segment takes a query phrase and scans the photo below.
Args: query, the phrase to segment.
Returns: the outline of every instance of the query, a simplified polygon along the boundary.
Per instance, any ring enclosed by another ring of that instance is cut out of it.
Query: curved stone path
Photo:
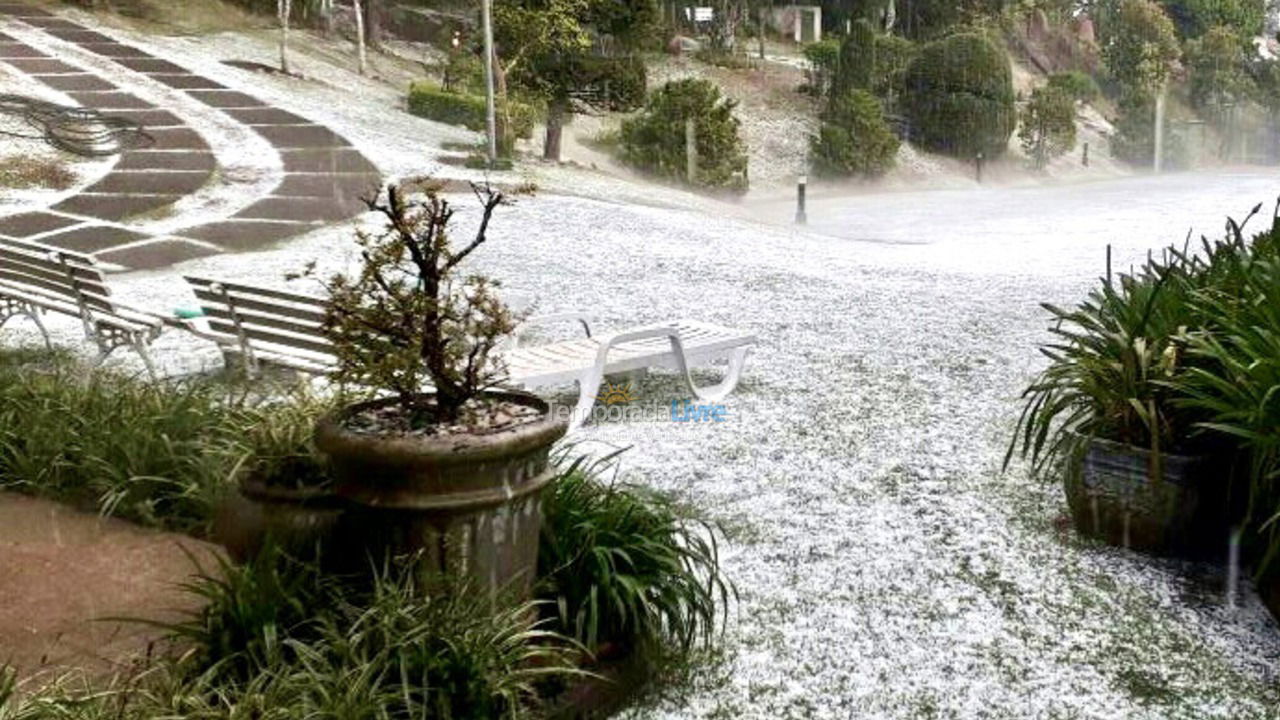
[[[376,188],[381,178],[375,166],[340,135],[327,128],[200,75],[88,27],[24,3],[0,2],[0,14],[117,64],[123,71],[109,79],[0,33],[0,60],[83,105],[138,121],[155,140],[154,146],[122,153],[106,177],[47,210],[0,217],[0,234],[91,254],[103,261],[131,269],[154,268],[216,253],[254,250],[327,223],[349,218],[364,210],[361,198]],[[181,229],[171,235],[156,236],[128,227],[130,218],[161,211],[215,179],[217,159],[209,143],[178,116],[127,91],[130,82],[155,82],[169,92],[180,92],[256,132],[279,153],[285,175],[269,194],[223,219]]]

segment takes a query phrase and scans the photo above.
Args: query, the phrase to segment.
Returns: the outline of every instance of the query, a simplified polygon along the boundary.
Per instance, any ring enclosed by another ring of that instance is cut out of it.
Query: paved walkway
[[[178,610],[197,608],[191,596],[177,589],[177,584],[189,579],[194,567],[182,548],[186,548],[211,569],[213,547],[185,536],[150,531],[132,524],[78,512],[56,503],[0,492],[0,664],[13,664],[22,676],[63,671],[73,668],[106,673],[147,652],[148,645],[162,635],[157,630],[133,623],[103,620],[114,617],[174,620]]]
[[[207,78],[87,27],[26,4],[0,2],[0,16],[21,22],[60,43],[79,47],[112,62],[121,68],[108,79],[63,57],[58,57],[0,32],[0,60],[83,105],[138,121],[155,140],[153,147],[122,153],[109,173],[83,191],[45,210],[0,217],[0,235],[92,254],[102,261],[133,269],[154,268],[218,253],[254,250],[325,224],[346,219],[362,212],[361,198],[377,187],[381,177],[371,162],[334,131]],[[211,182],[218,182],[216,155],[209,142],[174,112],[151,103],[128,90],[143,82],[167,92],[184,94],[258,133],[280,156],[285,175],[267,195],[222,220],[182,228],[171,235],[154,236],[129,226],[130,218],[162,211]]]

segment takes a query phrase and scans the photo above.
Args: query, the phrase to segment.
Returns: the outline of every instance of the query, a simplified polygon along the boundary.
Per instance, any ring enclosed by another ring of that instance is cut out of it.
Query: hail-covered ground
[[[806,229],[791,225],[789,204],[730,205],[572,169],[532,165],[506,180],[534,180],[544,191],[499,211],[489,241],[469,263],[542,311],[585,309],[606,329],[681,318],[704,319],[755,333],[760,338],[723,423],[672,423],[666,405],[688,395],[674,376],[653,372],[635,388],[639,404],[656,407],[650,420],[591,424],[574,437],[583,453],[627,445],[621,479],[668,491],[722,526],[722,567],[738,589],[720,647],[675,690],[628,713],[637,718],[1260,718],[1276,716],[1280,632],[1248,588],[1239,609],[1223,607],[1221,570],[1156,560],[1079,541],[1061,520],[1065,509],[1059,486],[1029,478],[1023,466],[1000,469],[1022,388],[1044,362],[1035,345],[1046,338],[1040,302],[1073,303],[1104,270],[1105,246],[1112,243],[1118,270],[1185,236],[1189,228],[1214,235],[1227,214],[1241,215],[1280,194],[1280,173],[1246,172],[1129,179],[1054,188],[901,193],[814,200]],[[352,102],[353,75],[321,83],[262,77],[252,86],[263,98],[335,126],[392,175],[463,172],[439,163],[441,140],[475,137],[402,115],[390,95]],[[352,224],[313,233],[267,252],[209,258],[165,271],[114,276],[113,285],[124,297],[160,312],[194,302],[180,279],[185,272],[282,287],[285,274],[316,260],[322,273],[350,267]],[[271,61],[269,44],[227,36],[147,41],[159,55],[180,57],[199,72],[244,87],[244,77],[215,63],[229,57]],[[171,372],[220,362],[216,349],[169,332],[156,346]],[[473,197],[456,195],[458,240],[467,238],[478,217]],[[0,337],[6,345],[33,339],[15,320]],[[58,325],[59,340],[77,344],[76,322]]]

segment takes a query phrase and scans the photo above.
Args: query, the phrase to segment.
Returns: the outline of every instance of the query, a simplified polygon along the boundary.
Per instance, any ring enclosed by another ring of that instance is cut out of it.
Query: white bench
[[[685,320],[648,325],[604,336],[592,336],[589,320],[581,314],[569,313],[530,318],[523,327],[555,321],[575,321],[581,324],[586,337],[534,346],[520,346],[518,337],[499,353],[513,385],[529,388],[578,382],[579,400],[570,426],[577,427],[589,416],[604,376],[658,367],[678,370],[694,395],[704,402],[718,402],[736,388],[750,347],[757,342],[754,334],[696,321]],[[206,316],[207,330],[190,320],[185,324],[192,332],[220,344],[226,354],[239,354],[249,374],[256,374],[263,362],[314,375],[331,371],[335,361],[332,345],[322,332],[326,302],[316,297],[242,284],[186,276]],[[710,387],[696,387],[689,371],[689,364],[721,360],[729,361],[722,382]]]
[[[82,323],[86,337],[94,341],[98,349],[97,365],[118,348],[130,348],[139,355],[152,379],[157,376],[147,347],[163,330],[165,321],[154,315],[122,304],[112,298],[103,273],[90,256],[22,241],[0,239],[0,326],[17,317],[27,317],[38,327],[47,346],[52,348],[52,342],[41,316],[51,312],[78,318]]]

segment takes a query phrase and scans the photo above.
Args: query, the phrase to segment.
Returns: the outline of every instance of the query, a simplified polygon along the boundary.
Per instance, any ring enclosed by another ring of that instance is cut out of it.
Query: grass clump
[[[243,449],[236,440],[251,423],[237,401],[226,399],[226,390],[206,381],[182,381],[157,384],[107,371],[86,372],[76,362],[55,356],[49,364],[29,365],[30,353],[0,353],[0,488],[61,500],[83,509],[95,509],[143,524],[188,532],[200,532]]]
[[[221,565],[214,573],[201,573],[187,587],[209,601],[205,609],[168,628],[172,638],[191,649],[182,655],[165,657],[120,679],[107,688],[74,693],[60,687],[21,699],[9,692],[0,674],[0,719],[43,718],[141,720],[162,717],[173,720],[335,718],[346,720],[373,720],[521,718],[535,716],[540,704],[539,687],[544,680],[577,673],[572,663],[577,651],[573,643],[541,628],[534,606],[496,604],[471,592],[467,586],[439,586],[419,580],[410,563],[388,562],[369,578],[323,579],[312,564],[299,562],[279,552],[263,552],[246,566]]]
[[[0,157],[0,188],[19,189],[40,189],[63,190],[69,188],[76,182],[77,176],[62,163],[56,160],[29,155],[9,156]]]
[[[611,651],[650,653],[654,659],[669,651],[680,657],[713,644],[734,588],[720,572],[716,528],[683,512],[671,498],[647,489],[605,480],[602,473],[616,467],[616,453],[592,462],[582,457],[568,464],[544,496],[545,516],[539,558],[538,596],[546,600],[544,610],[557,624],[558,629],[592,649],[612,646]]]
[[[327,465],[313,444],[315,419],[335,410],[338,404],[331,399],[323,399],[305,394],[298,394],[286,400],[267,403],[257,408],[254,414],[256,422],[248,428],[244,440],[248,451],[241,466],[241,474],[269,486],[293,489],[325,487],[331,483]]]
[[[65,354],[24,349],[0,351],[0,488],[45,497],[146,525],[200,536],[206,533],[216,506],[239,472],[251,468],[272,484],[323,483],[318,462],[308,445],[315,419],[327,405],[316,399],[298,396],[267,402],[241,387],[207,379],[186,379],[157,382],[108,370],[88,370]]]

